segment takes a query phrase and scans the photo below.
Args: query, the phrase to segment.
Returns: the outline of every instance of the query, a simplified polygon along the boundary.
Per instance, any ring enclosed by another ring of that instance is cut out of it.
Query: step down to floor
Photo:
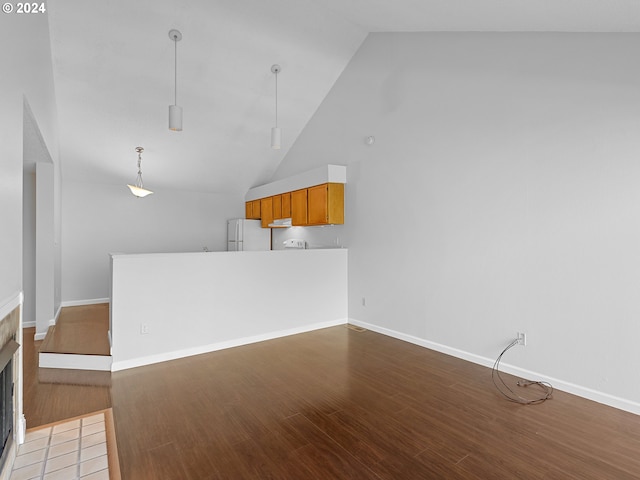
[[[63,308],[56,325],[50,327],[39,349],[39,368],[44,369],[59,369],[104,372],[110,372],[112,361],[108,332],[109,324],[109,304],[97,304],[92,305]]]
[[[57,353],[39,352],[39,367],[44,368],[67,369],[82,370],[111,371],[112,356],[74,354],[64,353]]]
[[[38,368],[38,383],[73,385],[88,386],[111,387],[111,371],[105,371],[83,370],[69,369],[47,368]]]

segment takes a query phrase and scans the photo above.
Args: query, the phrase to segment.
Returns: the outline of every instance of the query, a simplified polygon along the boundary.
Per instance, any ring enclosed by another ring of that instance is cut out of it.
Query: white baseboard
[[[61,307],[81,306],[99,304],[106,303],[110,303],[110,298],[98,298],[94,299],[77,300],[65,301],[61,301]]]
[[[563,391],[606,405],[638,415],[640,415],[640,403],[618,397],[569,382],[508,364],[500,363],[501,371],[517,376],[551,383],[555,389]],[[349,323],[358,326],[395,338],[433,350],[446,354],[490,368],[494,365],[495,360],[417,337],[350,318]]]
[[[128,360],[114,361],[112,365],[112,371],[118,371],[161,362],[168,361],[190,356],[197,355],[230,348],[288,336],[340,325],[347,324],[347,319],[336,320],[312,324],[290,329],[271,332],[263,334],[226,341],[160,354],[137,358]]]
[[[24,414],[23,414],[21,415],[20,416],[19,423],[16,434],[16,439],[18,444],[20,445],[24,443],[26,435],[27,423]]]
[[[47,331],[43,333],[35,333],[34,336],[34,341],[40,341],[45,339]]]
[[[70,354],[44,353],[39,353],[39,368],[46,368],[70,369],[79,370],[111,371],[112,363],[112,356],[92,355]]]
[[[60,315],[63,307],[68,306],[89,305],[97,303],[108,303],[108,299],[106,302],[101,299],[97,299],[93,300],[81,301],[84,302],[92,302],[90,303],[83,303],[76,305],[65,305],[63,301],[58,308],[54,317],[55,318],[50,319],[48,323],[49,327],[56,325]],[[38,341],[44,339],[46,335],[46,332],[42,333],[35,333],[34,340]],[[36,322],[34,321],[32,322],[23,322],[23,328],[36,327]]]

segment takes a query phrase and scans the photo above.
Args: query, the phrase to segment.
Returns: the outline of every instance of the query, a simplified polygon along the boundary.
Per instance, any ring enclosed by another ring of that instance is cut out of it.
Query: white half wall
[[[347,249],[306,251],[225,252],[172,254],[116,255],[112,257],[113,278],[111,311],[113,371],[119,370],[321,328],[347,322]],[[143,324],[149,333],[141,334]]]
[[[509,362],[517,368],[639,405],[640,383],[631,381],[638,369],[637,340],[640,336],[640,256],[637,249],[640,242],[640,63],[635,61],[640,34],[537,34],[419,33],[411,34],[370,34],[281,164],[272,181],[328,163],[347,163],[345,224],[339,238],[349,250],[349,318],[484,359],[495,358],[519,330],[528,334],[528,345],[510,353]],[[377,140],[370,146],[363,141],[370,134]]]
[[[226,219],[244,216],[243,194],[216,194],[184,191],[158,190],[154,194],[142,199],[134,197],[126,186],[127,181],[135,180],[135,168],[132,168],[132,179],[123,179],[121,185],[79,183],[65,180],[63,194],[63,286],[62,295],[63,305],[88,303],[92,299],[108,298],[110,277],[109,254],[115,252],[134,253],[183,252],[197,252],[206,247],[210,251],[226,250]]]

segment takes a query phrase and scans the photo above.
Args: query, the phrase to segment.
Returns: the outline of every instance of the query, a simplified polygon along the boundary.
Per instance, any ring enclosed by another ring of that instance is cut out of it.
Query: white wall
[[[42,125],[45,139],[52,148],[57,149],[55,117],[55,109],[47,19],[47,15],[11,15],[3,14],[0,18],[0,40],[5,47],[0,53],[0,64],[2,68],[0,79],[0,136],[0,223],[3,231],[11,233],[0,237],[0,264],[2,268],[0,275],[0,304],[7,298],[14,296],[21,291],[22,271],[22,203],[23,159],[22,153],[23,95],[29,99],[35,114]]]
[[[640,62],[634,61],[640,41],[638,34],[370,34],[277,171],[274,180],[328,163],[347,163],[346,214],[343,242],[349,249],[349,317],[395,335],[436,346],[487,364],[520,330],[528,333],[529,345],[511,353],[505,361],[521,369],[558,381],[563,388],[640,413],[640,383],[629,381],[638,369],[640,258],[637,247],[640,242]],[[377,137],[373,147],[363,143],[366,135]]]
[[[198,252],[207,247],[210,251],[226,250],[226,219],[244,216],[243,194],[213,194],[194,192],[156,190],[154,194],[142,199],[134,197],[125,185],[134,179],[123,179],[122,185],[90,184],[65,181],[63,193],[63,301],[69,303],[108,298],[110,277],[108,253]]]
[[[0,227],[3,233],[0,238],[0,318],[7,313],[6,309],[18,306],[22,300],[22,258],[23,154],[23,116],[25,100],[29,103],[32,111],[40,126],[44,140],[57,161],[57,127],[47,14],[21,15],[3,14],[0,18],[0,42],[5,47],[0,50],[0,63],[2,70],[0,77],[0,171]],[[23,441],[25,424],[23,413],[22,374],[18,373],[16,380],[16,426],[14,435],[19,442]],[[18,372],[22,371],[22,355],[20,350],[18,361]],[[12,460],[4,465],[5,471],[11,467]],[[19,331],[18,342],[22,338]]]
[[[36,176],[35,171],[25,170],[23,177],[23,241],[22,245],[23,249],[23,283],[24,299],[22,315],[23,326],[35,327],[36,311],[36,303],[35,299],[36,293],[36,212]]]
[[[284,249],[283,242],[288,239],[300,239],[305,241],[306,247],[310,249],[317,248],[338,248],[344,246],[344,225],[327,225],[325,226],[299,227],[281,228],[272,230],[272,250],[280,250]]]
[[[113,294],[111,307],[113,350],[113,369],[118,370],[201,353],[347,322],[347,250],[330,250],[271,252],[226,252],[113,256]],[[141,324],[147,324],[148,334],[141,334]]]

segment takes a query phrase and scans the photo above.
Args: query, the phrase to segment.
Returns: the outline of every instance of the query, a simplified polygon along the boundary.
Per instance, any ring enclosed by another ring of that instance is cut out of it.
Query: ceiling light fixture
[[[136,181],[135,185],[127,184],[132,194],[137,197],[141,198],[153,193],[153,192],[144,188],[143,185],[141,166],[141,154],[145,149],[142,147],[136,147],[135,151],[138,153],[138,172]]]
[[[277,84],[278,80],[278,75],[281,70],[280,66],[276,64],[271,66],[271,71],[275,76],[275,127],[272,127],[271,132],[271,149],[281,149],[281,130],[278,126],[278,88]]]
[[[174,73],[175,71],[174,86],[174,105],[169,105],[169,129],[173,131],[182,131],[182,120],[183,114],[181,106],[177,105],[177,42],[182,39],[182,35],[180,31],[173,29],[169,31],[169,36],[174,43],[175,51],[175,66]]]

